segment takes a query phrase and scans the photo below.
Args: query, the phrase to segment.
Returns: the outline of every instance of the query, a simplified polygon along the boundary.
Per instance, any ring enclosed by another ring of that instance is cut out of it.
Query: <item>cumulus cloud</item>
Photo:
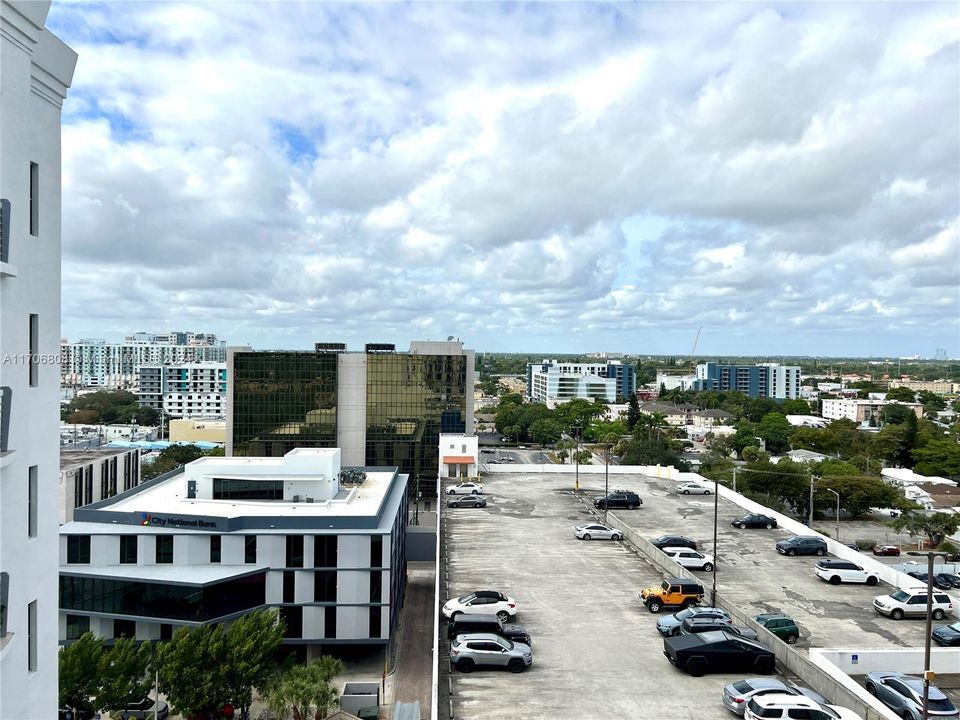
[[[960,357],[958,223],[960,200],[960,24],[950,3],[762,5],[435,4],[97,3],[55,3],[49,23],[81,56],[64,114],[63,155],[64,334],[71,338],[190,326],[263,347],[307,347],[320,338],[363,342],[457,335],[481,350],[685,352],[699,327],[705,354],[930,354],[939,345]]]

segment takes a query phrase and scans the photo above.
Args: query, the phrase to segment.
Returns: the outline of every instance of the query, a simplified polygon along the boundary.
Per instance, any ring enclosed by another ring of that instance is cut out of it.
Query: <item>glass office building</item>
[[[432,492],[438,473],[439,434],[473,432],[473,350],[464,350],[461,342],[442,342],[412,342],[410,352],[395,352],[393,345],[367,345],[364,352],[347,352],[343,344],[318,344],[315,352],[234,352],[228,361],[230,405],[228,415],[228,453],[237,456],[281,456],[298,447],[340,447],[344,453],[344,466],[395,467],[410,477],[411,490],[421,481],[423,492]]]
[[[242,456],[281,457],[294,448],[336,448],[337,355],[315,352],[238,352],[233,355],[232,422],[233,455]]]

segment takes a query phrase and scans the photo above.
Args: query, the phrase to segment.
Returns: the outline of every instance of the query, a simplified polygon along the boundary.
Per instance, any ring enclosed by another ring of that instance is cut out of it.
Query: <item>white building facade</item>
[[[228,621],[257,608],[277,607],[288,628],[284,644],[296,647],[301,660],[317,658],[324,646],[350,644],[387,644],[393,632],[405,588],[406,560],[407,477],[393,468],[365,468],[341,474],[340,449],[296,449],[281,457],[202,458],[186,466],[185,472],[165,480],[149,482],[109,500],[75,510],[75,521],[62,526],[60,542],[60,640],[69,643],[88,630],[102,637],[134,636],[143,641],[169,638],[178,626]]]
[[[61,370],[61,384],[67,386],[94,387],[112,389],[131,389],[136,386],[138,369],[141,365],[180,364],[191,363],[225,363],[227,354],[226,344],[209,333],[172,332],[165,334],[138,333],[127,337],[120,343],[107,342],[103,339],[84,339],[74,342],[62,340],[60,346]]]
[[[846,418],[859,423],[880,422],[884,410],[890,405],[901,405],[913,411],[919,419],[923,417],[923,405],[919,403],[901,403],[897,401],[875,400],[866,400],[842,398],[833,399],[829,398],[821,400],[821,413],[823,418],[830,420]]]
[[[138,382],[137,393],[140,405],[162,411],[167,418],[226,418],[227,367],[224,363],[188,363],[164,365],[143,365],[138,368]]]
[[[57,358],[60,324],[61,221],[61,110],[78,56],[44,27],[50,2],[0,2],[0,719],[57,717],[58,650],[55,618],[57,614],[57,506],[59,395]]]
[[[60,495],[59,520],[60,524],[72,521],[76,508],[99,502],[136,487],[140,481],[140,449],[112,448],[92,450],[61,450],[59,480]]]
[[[553,408],[557,404],[576,399],[600,400],[609,403],[626,401],[636,390],[636,366],[616,361],[601,363],[562,362],[546,359],[541,363],[532,363],[527,365],[527,396],[531,401],[547,404]]]

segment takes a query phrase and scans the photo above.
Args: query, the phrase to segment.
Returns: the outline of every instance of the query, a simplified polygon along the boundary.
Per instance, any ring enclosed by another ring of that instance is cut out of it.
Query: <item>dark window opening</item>
[[[134,535],[120,535],[120,545],[119,562],[122,564],[137,564],[137,544],[138,536]]]
[[[337,611],[337,606],[327,606],[325,609],[324,624],[324,637],[328,639],[334,639],[337,635],[337,619],[336,615]]]
[[[172,639],[173,635],[173,625],[168,623],[164,623],[160,625],[160,641],[168,641]]]
[[[126,637],[131,638],[135,638],[136,634],[136,625],[135,621],[122,619],[114,619],[114,638]]]
[[[85,632],[89,632],[90,628],[90,618],[87,616],[81,616],[66,614],[66,641],[78,640]]]
[[[337,572],[333,570],[327,570],[325,571],[317,571],[314,575],[314,600],[318,602],[336,602],[337,596]]]
[[[382,617],[381,607],[377,606],[373,606],[369,608],[369,617],[368,636],[371,638],[377,638],[381,637],[381,615]]]
[[[91,539],[89,535],[71,535],[67,537],[67,564],[90,564],[91,543]]]
[[[370,602],[382,602],[382,571],[371,571],[370,576]]]
[[[172,536],[156,536],[156,557],[155,559],[157,564],[172,564],[174,560],[174,537]]]
[[[304,539],[302,535],[286,536],[286,567],[303,567],[304,543]]]
[[[212,535],[210,538],[210,553],[209,557],[211,563],[221,563],[221,557],[222,537],[219,535]]]
[[[314,537],[314,567],[326,567],[333,568],[337,567],[337,552],[338,536],[334,535],[322,535]]]
[[[244,549],[244,562],[248,564],[257,563],[257,536],[244,536],[244,540],[245,544]]]
[[[29,386],[34,387],[38,386],[39,354],[39,333],[38,326],[39,320],[37,314],[29,314],[28,340],[29,360]]]
[[[283,574],[283,603],[291,603],[295,602],[295,571],[285,571]]]
[[[383,554],[383,536],[371,536],[370,559],[370,567],[374,568],[378,568],[383,566],[382,558]]]
[[[213,499],[252,500],[283,500],[283,481],[265,481],[213,478]]]
[[[279,613],[286,626],[285,638],[302,638],[303,634],[303,608],[299,606],[293,607],[285,606],[279,608]]]
[[[29,234],[32,236],[38,236],[39,232],[39,167],[37,163],[31,162],[29,166]]]

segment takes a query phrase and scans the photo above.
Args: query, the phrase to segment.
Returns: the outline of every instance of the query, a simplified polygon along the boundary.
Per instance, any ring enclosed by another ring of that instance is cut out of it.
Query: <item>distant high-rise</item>
[[[77,59],[76,54],[44,27],[51,2],[0,2],[0,270],[0,547],[0,719],[56,718],[58,694],[58,546],[59,410],[58,345],[60,325],[61,251],[61,110]]]
[[[438,474],[437,451],[440,433],[473,433],[474,350],[464,349],[461,341],[413,342],[408,352],[396,352],[392,344],[366,344],[364,352],[348,352],[341,343],[318,343],[314,351],[245,352],[231,351],[228,357],[227,455],[280,457],[297,448],[341,448],[344,466],[400,467],[414,486],[417,478],[428,481],[427,491]]]
[[[127,389],[135,387],[138,379],[138,369],[145,365],[200,363],[225,363],[227,350],[225,341],[218,340],[214,334],[181,332],[175,332],[160,334],[136,333],[125,338],[123,342],[108,342],[103,339],[83,339],[73,342],[61,339],[61,383],[66,386],[99,387],[113,389]]]
[[[768,397],[774,399],[795,399],[799,397],[800,381],[800,366],[785,366],[774,363],[751,365],[728,365],[709,362],[697,365],[697,378],[694,382],[694,390],[738,391],[751,397]]]

